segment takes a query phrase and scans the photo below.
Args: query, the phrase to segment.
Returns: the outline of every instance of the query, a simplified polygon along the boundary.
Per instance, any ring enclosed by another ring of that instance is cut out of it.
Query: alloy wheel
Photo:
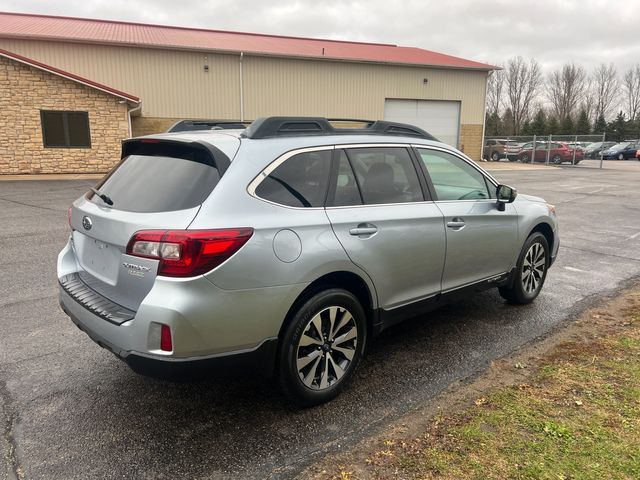
[[[541,283],[543,278],[546,266],[546,256],[544,246],[540,243],[533,243],[527,252],[524,259],[522,269],[521,278],[523,289],[528,295],[536,291]]]
[[[296,355],[296,366],[300,379],[306,387],[315,390],[323,390],[332,386],[339,382],[350,367],[356,353],[358,338],[358,328],[353,316],[346,308],[338,306],[330,306],[315,314],[305,327],[298,343]]]

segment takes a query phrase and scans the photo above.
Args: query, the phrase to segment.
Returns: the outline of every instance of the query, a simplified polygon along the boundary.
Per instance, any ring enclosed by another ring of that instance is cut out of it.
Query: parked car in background
[[[640,148],[640,140],[629,140],[617,144],[602,152],[603,159],[610,160],[622,160],[635,158],[638,148]]]
[[[517,142],[505,139],[486,139],[483,149],[483,159],[494,161],[499,161],[500,159],[507,158],[512,161],[515,161],[520,148]]]
[[[536,141],[534,150],[534,142],[525,143],[518,154],[518,159],[523,163],[529,163],[533,160],[535,162],[546,162],[548,157],[550,163],[556,164],[569,163],[578,163],[585,158],[582,150],[571,148],[564,142],[556,142]]]
[[[640,161],[640,150],[637,150],[636,154],[636,158]]]
[[[60,306],[83,332],[139,372],[163,376],[163,371],[181,376],[199,368],[229,372],[232,366],[271,377],[296,404],[309,407],[332,399],[347,385],[372,338],[404,318],[422,315],[450,298],[493,287],[511,304],[530,304],[539,294],[560,247],[555,206],[501,184],[468,157],[414,126],[381,121],[371,122],[361,129],[336,129],[324,118],[275,117],[258,119],[245,130],[205,131],[155,135],[123,141],[121,161],[99,184],[73,202],[68,214],[70,236],[57,261]]]
[[[602,151],[610,148],[617,144],[615,143],[617,142],[609,141],[603,142],[596,142],[589,144],[586,148],[584,152],[585,154],[585,158],[594,159],[599,159]]]

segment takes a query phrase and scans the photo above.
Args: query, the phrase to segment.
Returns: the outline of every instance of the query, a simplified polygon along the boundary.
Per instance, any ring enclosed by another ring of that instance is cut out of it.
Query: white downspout
[[[132,136],[132,125],[131,114],[136,111],[141,109],[142,105],[141,101],[138,106],[127,110],[128,128],[129,134],[129,138],[133,137]]]
[[[243,122],[244,120],[244,108],[243,85],[243,62],[244,52],[240,52],[239,63],[239,88],[240,110],[240,121]]]

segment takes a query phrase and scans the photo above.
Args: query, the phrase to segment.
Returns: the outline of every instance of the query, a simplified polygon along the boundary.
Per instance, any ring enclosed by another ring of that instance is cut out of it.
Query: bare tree
[[[507,103],[513,115],[513,125],[514,133],[518,134],[525,121],[530,117],[533,104],[538,95],[539,89],[542,83],[542,76],[540,66],[534,58],[527,62],[520,56],[511,59],[507,62],[505,73],[505,82],[507,90]]]
[[[624,101],[626,106],[628,119],[633,120],[637,118],[638,114],[640,114],[640,64],[636,64],[636,65],[627,70],[623,78]]]
[[[503,102],[503,94],[505,79],[505,71],[502,69],[490,72],[487,85],[487,111],[489,115],[494,114],[499,115],[500,113]]]
[[[547,87],[547,95],[556,116],[561,123],[573,117],[580,103],[583,99],[587,86],[587,77],[583,67],[572,64],[564,64],[561,69],[554,72],[549,75]]]
[[[605,119],[609,118],[619,102],[619,90],[620,84],[618,79],[617,70],[613,64],[608,64],[601,63],[593,72],[589,80],[588,92],[585,96],[587,101],[589,101],[591,108],[584,108],[594,121],[602,115]]]

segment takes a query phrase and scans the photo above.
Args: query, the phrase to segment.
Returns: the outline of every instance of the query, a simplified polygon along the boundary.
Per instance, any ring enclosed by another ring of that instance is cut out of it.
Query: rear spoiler
[[[141,138],[123,140],[122,145],[121,160],[133,154],[141,155],[156,156],[164,155],[179,158],[189,158],[185,156],[190,152],[196,151],[205,153],[212,165],[217,168],[222,178],[230,164],[230,160],[228,156],[215,146],[203,141],[185,141],[173,139]]]

